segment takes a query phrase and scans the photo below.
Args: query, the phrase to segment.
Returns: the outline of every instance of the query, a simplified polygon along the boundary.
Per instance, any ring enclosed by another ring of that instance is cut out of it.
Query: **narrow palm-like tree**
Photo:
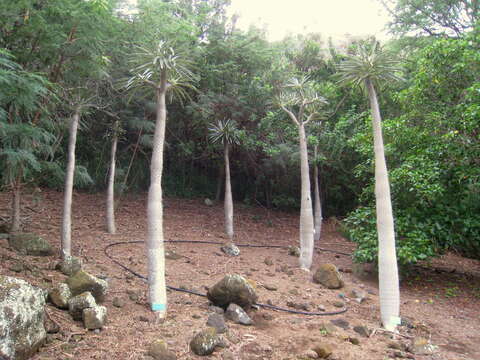
[[[156,100],[156,122],[153,143],[153,149],[150,168],[151,174],[151,180],[148,195],[147,213],[148,231],[147,247],[148,267],[149,299],[151,310],[155,312],[159,321],[166,316],[167,308],[164,247],[163,218],[162,178],[163,168],[163,156],[167,115],[166,102],[167,94],[177,95],[182,99],[188,94],[182,89],[194,80],[193,74],[186,68],[186,60],[180,56],[165,41],[160,41],[151,47],[144,47],[138,46],[132,56],[132,61],[135,65],[132,70],[133,76],[126,81],[125,88],[135,90],[154,89]]]
[[[317,113],[318,106],[326,103],[326,100],[315,92],[312,84],[306,76],[301,78],[294,78],[289,81],[284,88],[284,92],[280,96],[278,100],[279,105],[289,116],[298,129],[299,135],[300,162],[301,178],[301,199],[300,222],[300,267],[305,270],[309,270],[312,264],[314,244],[314,223],[311,194],[311,187],[309,171],[307,141],[305,127],[314,117]]]
[[[228,237],[231,242],[233,241],[234,232],[233,219],[233,203],[231,187],[230,166],[229,153],[231,145],[239,144],[239,138],[235,123],[230,119],[223,121],[218,121],[218,123],[211,126],[209,130],[210,132],[210,140],[214,143],[222,143],[224,150],[225,178],[225,197],[224,201],[225,223],[225,230]]]
[[[391,56],[380,48],[377,41],[359,44],[355,55],[349,57],[340,65],[341,83],[350,83],[356,86],[361,85],[367,90],[372,114],[372,123],[374,143],[375,167],[375,187],[378,246],[380,307],[383,326],[388,330],[394,331],[399,321],[400,299],[398,271],[395,242],[394,225],[388,174],[385,157],[381,125],[381,116],[375,86],[379,81],[395,81],[400,80],[398,62]]]
[[[115,211],[115,183],[116,161],[116,156],[118,140],[118,135],[120,127],[119,121],[117,119],[113,125],[112,130],[112,134],[110,160],[109,172],[108,176],[107,199],[106,203],[107,207],[106,219],[107,221],[107,230],[109,234],[116,234]]]
[[[314,236],[314,241],[318,243],[320,239],[321,235],[322,224],[323,218],[322,213],[322,209],[320,197],[319,171],[318,166],[318,144],[314,144],[314,170],[313,174],[314,178],[314,231],[315,229]]]

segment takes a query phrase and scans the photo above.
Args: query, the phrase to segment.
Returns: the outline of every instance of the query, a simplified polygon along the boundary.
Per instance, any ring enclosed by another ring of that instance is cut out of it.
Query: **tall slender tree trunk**
[[[77,133],[80,117],[80,107],[77,107],[70,121],[69,134],[67,167],[65,179],[63,213],[62,226],[61,233],[62,257],[64,260],[71,256],[71,217],[72,201],[73,187],[75,164],[75,152]]]
[[[314,222],[315,226],[314,241],[319,242],[321,236],[322,222],[323,221],[321,204],[320,195],[319,176],[319,172],[317,163],[315,163],[314,170],[314,197],[315,201],[314,202]],[[319,146],[315,145],[314,150],[314,157],[316,160],[318,153],[318,147]]]
[[[399,320],[400,299],[398,269],[396,253],[394,229],[394,224],[388,175],[385,157],[381,125],[381,117],[376,92],[372,82],[368,78],[365,81],[368,92],[371,107],[374,142],[375,164],[375,183],[376,211],[379,254],[378,252],[379,270],[379,291],[381,316],[383,325],[387,330],[394,331]]]
[[[299,130],[300,163],[301,171],[301,200],[300,223],[300,267],[305,270],[309,270],[311,266],[313,257],[314,239],[313,235],[314,231],[314,226],[312,206],[310,177],[309,173],[308,154],[305,131],[304,124],[300,123],[298,126]]]
[[[162,70],[160,82],[159,86],[156,91],[157,99],[157,113],[153,144],[153,150],[151,162],[151,181],[148,194],[147,216],[148,222],[147,256],[148,264],[149,301],[152,309],[156,314],[159,321],[166,316],[167,308],[165,273],[164,241],[163,226],[163,210],[162,187],[163,159],[164,144],[166,123],[166,105],[165,98],[167,89],[166,70]]]
[[[117,128],[117,124],[115,124],[114,129],[112,140],[111,149],[111,154],[109,174],[108,182],[107,195],[107,229],[108,233],[112,234],[116,233],[114,197],[115,174],[116,162],[116,155],[118,139]]]
[[[228,237],[230,241],[233,241],[234,232],[233,225],[233,203],[231,187],[230,165],[229,160],[229,146],[227,142],[224,147],[225,174],[225,197],[224,201],[225,221],[225,230]]]
[[[11,227],[10,231],[13,233],[21,231],[21,189],[19,179],[15,182],[12,187],[12,208],[11,223]]]

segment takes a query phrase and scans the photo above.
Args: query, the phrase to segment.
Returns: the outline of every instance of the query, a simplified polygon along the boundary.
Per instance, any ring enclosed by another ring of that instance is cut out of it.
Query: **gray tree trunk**
[[[376,211],[379,254],[378,252],[379,270],[379,290],[381,317],[383,325],[387,330],[394,331],[399,320],[400,299],[398,269],[396,253],[393,215],[391,201],[390,188],[385,157],[381,125],[381,117],[376,92],[372,82],[368,78],[365,82],[368,92],[371,107],[374,142],[375,164],[375,183]]]
[[[164,242],[163,225],[163,210],[162,187],[163,159],[166,119],[166,104],[165,100],[167,88],[166,70],[162,70],[160,84],[156,91],[157,101],[157,112],[155,129],[153,143],[153,150],[151,162],[151,181],[148,194],[147,214],[148,228],[147,250],[148,266],[149,301],[152,309],[156,314],[158,321],[166,317],[167,307],[165,272]]]
[[[318,243],[320,239],[321,235],[322,223],[323,219],[322,214],[322,210],[320,197],[319,174],[318,166],[319,165],[315,164],[314,169],[314,197],[315,201],[314,202],[314,222],[315,226],[314,241]],[[316,160],[318,153],[318,147],[319,146],[315,145],[314,150],[314,156]]]
[[[109,174],[108,182],[107,195],[107,229],[108,233],[112,234],[116,234],[115,214],[114,199],[115,175],[116,163],[116,155],[118,139],[117,131],[116,127],[115,127],[112,139],[111,150],[111,154]]]
[[[21,229],[21,192],[19,184],[14,184],[12,188],[12,214],[11,227],[10,231],[14,233],[15,232],[19,232]]]
[[[72,201],[73,187],[75,164],[75,152],[77,133],[80,117],[80,108],[77,107],[70,121],[69,134],[67,168],[65,178],[63,213],[61,234],[62,258],[66,259],[71,256],[71,219]]]
[[[302,123],[298,123],[299,135],[300,161],[301,173],[301,200],[300,223],[300,267],[305,270],[309,270],[311,266],[313,257],[314,241],[313,232],[314,234],[314,226],[312,206],[310,177],[309,173],[308,154],[304,124]]]
[[[224,201],[225,221],[225,230],[228,237],[231,242],[234,236],[233,221],[233,203],[231,187],[230,165],[229,162],[229,146],[227,142],[224,147],[225,174],[225,197]]]

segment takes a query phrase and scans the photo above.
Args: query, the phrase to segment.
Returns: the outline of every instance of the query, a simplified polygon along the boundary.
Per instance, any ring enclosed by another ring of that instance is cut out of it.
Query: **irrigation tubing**
[[[313,316],[330,316],[342,314],[347,311],[347,307],[337,311],[329,312],[311,312],[295,310],[283,308],[268,304],[258,303],[254,303],[253,305],[260,307],[283,312],[302,315]],[[126,271],[141,279],[145,282],[147,282],[147,277],[129,268],[111,256],[108,251],[110,248],[121,245],[145,243],[143,240],[135,240],[131,241],[125,241],[108,244],[104,249],[104,254],[114,263]],[[164,243],[189,243],[200,244],[223,245],[225,244],[221,242],[207,241],[181,240],[165,240]],[[238,247],[261,248],[276,248],[287,249],[289,246],[275,245],[266,245],[244,244],[234,244]],[[167,289],[174,291],[186,293],[202,297],[206,297],[208,295],[194,291],[182,288],[178,288],[167,285]],[[350,256],[351,254],[346,253],[334,250],[326,249],[315,247],[316,250],[335,253],[341,255]]]

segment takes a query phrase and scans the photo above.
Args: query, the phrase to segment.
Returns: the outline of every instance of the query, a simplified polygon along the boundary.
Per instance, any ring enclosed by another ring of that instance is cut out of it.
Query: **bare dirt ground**
[[[228,323],[227,348],[217,350],[209,358],[216,359],[247,359],[298,359],[318,343],[326,343],[332,346],[333,352],[329,359],[346,360],[382,360],[395,357],[388,347],[392,335],[377,331],[367,338],[352,331],[355,325],[364,325],[373,330],[379,328],[378,287],[373,274],[363,276],[352,273],[353,264],[350,257],[328,252],[316,252],[312,270],[324,262],[334,263],[341,270],[346,286],[338,290],[329,290],[311,282],[311,274],[297,269],[298,258],[289,255],[285,249],[242,248],[240,257],[229,257],[222,253],[217,245],[187,244],[166,244],[167,250],[174,250],[183,257],[176,260],[167,260],[167,281],[169,285],[205,292],[205,287],[211,286],[228,273],[237,273],[256,281],[260,302],[286,307],[287,302],[307,303],[312,312],[323,306],[327,312],[338,310],[334,305],[340,300],[347,304],[348,312],[335,316],[304,316],[263,309],[250,312],[256,325],[246,326]],[[73,322],[68,313],[47,305],[48,316],[62,327],[33,359],[147,359],[146,350],[153,339],[161,338],[166,340],[179,359],[201,359],[191,353],[188,344],[195,333],[204,328],[208,313],[207,298],[172,291],[168,293],[168,317],[163,324],[154,324],[147,302],[145,283],[117,266],[104,255],[104,246],[114,242],[146,239],[146,195],[131,195],[122,199],[117,211],[118,236],[105,233],[104,195],[75,193],[73,213],[73,253],[83,259],[87,272],[108,277],[110,288],[105,305],[108,309],[108,323],[99,333],[85,330],[80,322]],[[456,360],[480,360],[480,262],[463,258],[454,254],[448,254],[416,269],[401,284],[401,313],[414,328],[400,327],[399,341],[409,343],[414,336],[425,336],[434,346],[434,354],[424,355],[405,354],[415,359]],[[221,203],[208,207],[201,200],[169,199],[165,200],[165,238],[171,240],[226,241],[223,232],[223,207]],[[298,245],[298,214],[279,212],[236,204],[235,209],[236,243],[244,244]],[[24,231],[37,233],[48,240],[59,250],[62,194],[47,189],[25,196],[23,203]],[[22,257],[9,249],[7,240],[0,240],[0,274],[21,277],[34,284],[47,288],[66,278],[52,268],[57,258]],[[115,258],[139,273],[146,274],[145,244],[130,244],[113,247],[110,252]],[[336,232],[335,221],[327,221],[323,227],[320,247],[350,253],[355,247]],[[335,319],[347,320],[349,326],[346,330],[336,326],[333,333],[325,332],[324,325]],[[0,217],[7,218],[10,202],[9,193],[0,193]],[[351,289],[362,289],[369,292],[367,300],[360,304],[351,298]],[[16,260],[25,263],[24,271],[18,273],[10,270]],[[111,305],[116,296],[126,302],[121,308]],[[267,257],[273,259],[273,265],[264,264]],[[357,346],[351,342],[352,336],[360,340]],[[264,285],[276,287],[276,291],[268,291]]]

